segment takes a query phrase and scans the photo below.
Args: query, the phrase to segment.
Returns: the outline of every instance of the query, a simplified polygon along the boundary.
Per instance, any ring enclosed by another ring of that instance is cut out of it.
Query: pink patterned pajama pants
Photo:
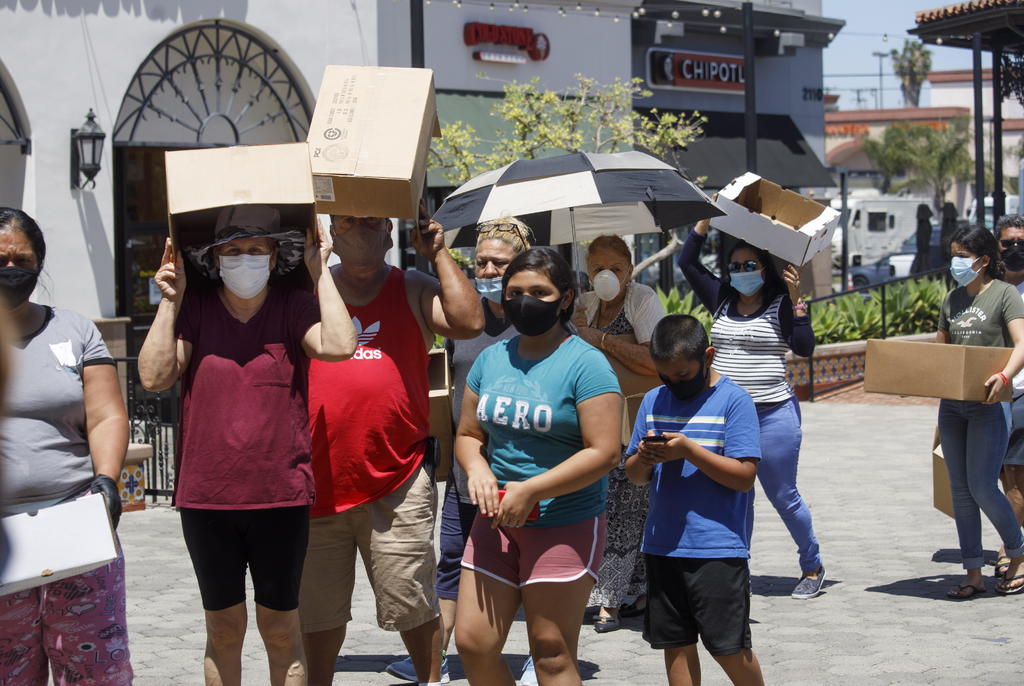
[[[129,655],[126,622],[125,570],[123,555],[105,567],[29,590],[0,597],[0,686],[46,686],[51,670],[54,686],[114,686],[131,685],[133,676]]]

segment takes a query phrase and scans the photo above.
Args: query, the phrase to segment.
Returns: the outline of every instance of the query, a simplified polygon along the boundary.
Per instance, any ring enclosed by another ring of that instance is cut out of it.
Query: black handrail
[[[825,302],[860,293],[867,293],[877,289],[881,291],[880,297],[881,315],[881,339],[887,338],[887,324],[886,287],[908,281],[937,276],[943,276],[947,282],[950,278],[949,267],[939,267],[907,276],[885,280],[875,284],[859,287],[809,299],[805,303],[807,307],[807,316],[811,317],[813,304]],[[814,374],[814,350],[807,358],[808,367],[809,401],[814,402],[815,397]],[[834,390],[848,386],[858,382],[858,378],[839,383],[829,390]]]
[[[172,496],[175,476],[174,471],[174,456],[178,419],[178,393],[177,386],[162,392],[152,392],[143,390],[138,378],[137,367],[138,358],[126,356],[113,358],[119,369],[123,366],[125,370],[126,407],[129,413],[131,439],[151,445],[153,451],[147,466],[145,495],[156,502],[158,496]]]

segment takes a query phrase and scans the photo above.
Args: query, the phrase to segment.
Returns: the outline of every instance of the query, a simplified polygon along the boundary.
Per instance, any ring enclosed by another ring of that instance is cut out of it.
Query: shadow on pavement
[[[339,656],[336,661],[335,673],[351,673],[364,672],[383,673],[386,666],[394,661],[404,659],[406,655],[384,654],[362,654],[364,655]],[[507,653],[503,655],[510,667],[517,681],[528,655],[515,653]],[[448,656],[448,667],[451,680],[466,679],[460,659],[456,653]],[[600,665],[584,660],[579,660],[578,664],[580,673],[583,680],[591,680],[596,678],[596,674],[600,672]],[[393,683],[407,685],[411,682],[395,679]]]
[[[790,596],[794,588],[800,580],[798,577],[761,575],[751,575],[751,582],[752,594],[767,597],[781,597]],[[842,583],[842,580],[828,578],[826,573],[826,578],[821,595],[826,595],[832,586]]]
[[[963,575],[959,573],[951,574],[932,575],[896,581],[891,583],[865,588],[866,591],[900,596],[915,597],[931,600],[939,600],[953,602],[963,602],[974,599],[998,598],[1002,595],[994,591],[994,581],[990,575],[986,575],[986,582],[987,592],[979,594],[974,598],[960,600],[947,598],[946,593],[962,581]]]

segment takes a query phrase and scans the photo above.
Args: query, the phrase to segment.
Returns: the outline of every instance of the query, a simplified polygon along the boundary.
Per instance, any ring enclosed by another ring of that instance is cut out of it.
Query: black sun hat
[[[203,274],[211,278],[219,278],[219,273],[214,260],[213,248],[236,239],[257,237],[275,239],[278,249],[277,265],[274,272],[278,274],[288,273],[303,261],[305,242],[305,232],[297,229],[281,229],[280,214],[277,209],[266,205],[251,204],[224,207],[218,214],[215,226],[213,242],[203,245],[186,247],[184,251]]]

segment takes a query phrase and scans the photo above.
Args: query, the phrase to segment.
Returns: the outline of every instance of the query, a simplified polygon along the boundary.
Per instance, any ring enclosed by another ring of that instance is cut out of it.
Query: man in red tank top
[[[389,266],[384,260],[392,244],[390,219],[332,216],[332,236],[341,263],[332,269],[333,280],[348,306],[360,343],[353,357],[341,363],[312,363],[309,374],[309,406],[316,502],[311,509],[310,536],[300,593],[300,615],[308,664],[310,686],[330,685],[349,619],[357,552],[363,559],[375,592],[378,623],[383,629],[400,632],[422,683],[441,681],[441,629],[435,589],[434,526],[436,495],[432,479],[422,467],[429,424],[427,354],[436,334],[455,339],[474,338],[485,323],[477,292],[444,247],[442,226],[420,220],[424,231],[412,231],[415,249],[434,265],[438,279],[417,271],[405,271]]]

